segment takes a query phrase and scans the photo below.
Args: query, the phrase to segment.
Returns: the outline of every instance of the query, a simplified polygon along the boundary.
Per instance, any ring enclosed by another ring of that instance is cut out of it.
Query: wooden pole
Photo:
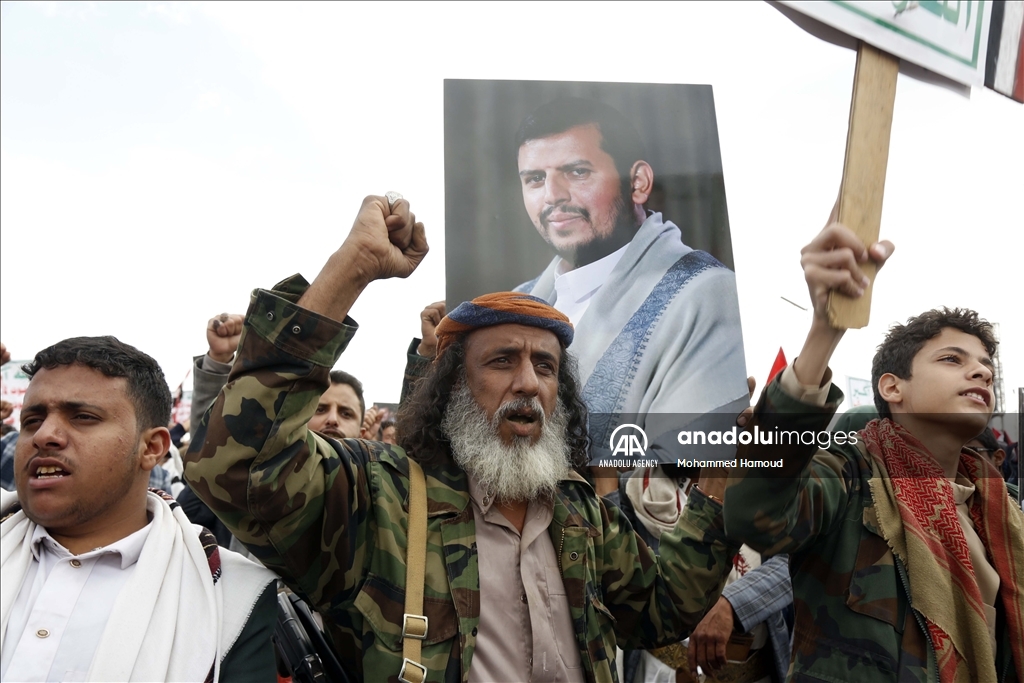
[[[856,233],[867,246],[878,241],[899,59],[861,42],[858,48],[845,159],[839,202],[839,221]],[[828,306],[829,323],[832,327],[842,329],[860,328],[868,325],[872,287],[876,269],[872,263],[861,265],[866,274],[872,281],[861,298],[852,299],[834,291],[830,295]]]

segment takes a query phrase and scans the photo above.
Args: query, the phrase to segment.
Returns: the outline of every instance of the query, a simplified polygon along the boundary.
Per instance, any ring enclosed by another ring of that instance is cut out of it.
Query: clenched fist
[[[352,305],[367,285],[374,280],[396,277],[406,278],[412,273],[427,254],[428,248],[423,224],[416,221],[407,200],[401,198],[391,206],[386,198],[379,196],[367,196],[363,201],[350,232],[341,247],[332,255],[310,287],[297,302],[300,306],[337,321],[343,321]]]
[[[429,305],[420,313],[421,329],[421,342],[417,348],[417,354],[424,357],[433,358],[436,354],[437,345],[436,328],[446,313],[446,304],[443,300]]]
[[[239,344],[244,322],[244,315],[223,313],[210,319],[206,329],[206,335],[209,346],[208,354],[213,360],[223,363],[231,363]]]
[[[351,250],[352,254],[359,257],[358,272],[369,282],[374,280],[409,276],[424,258],[428,250],[423,223],[417,223],[407,200],[399,198],[392,207],[386,198],[372,195],[365,198],[351,230],[342,247],[342,251]]]

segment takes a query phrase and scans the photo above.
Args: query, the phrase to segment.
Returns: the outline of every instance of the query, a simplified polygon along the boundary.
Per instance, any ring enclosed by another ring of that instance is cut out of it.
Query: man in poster
[[[516,288],[542,298],[567,315],[578,331],[571,350],[578,360],[585,400],[591,412],[591,432],[597,456],[606,448],[616,415],[631,414],[646,416],[645,427],[656,450],[671,449],[674,433],[686,420],[713,413],[736,416],[747,404],[743,348],[734,274],[708,253],[684,245],[679,228],[659,213],[647,213],[645,206],[654,189],[654,172],[636,128],[619,111],[599,101],[579,98],[560,98],[543,104],[523,120],[516,137],[519,176],[525,207],[536,229],[557,254],[540,276]],[[655,414],[665,415],[662,425],[653,425]]]

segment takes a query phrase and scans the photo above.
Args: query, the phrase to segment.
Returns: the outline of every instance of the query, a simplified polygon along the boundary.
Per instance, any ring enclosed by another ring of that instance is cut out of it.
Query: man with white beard
[[[542,301],[526,294],[502,293],[481,297],[452,311],[437,327],[437,356],[398,416],[399,447],[379,442],[326,439],[306,427],[334,366],[357,327],[346,313],[371,280],[409,276],[428,251],[423,229],[401,197],[366,197],[350,233],[311,285],[295,275],[270,290],[254,291],[230,380],[202,420],[186,459],[185,476],[196,492],[252,552],[322,614],[338,658],[355,679],[371,681],[615,681],[615,646],[654,647],[682,639],[716,600],[737,547],[724,537],[720,504],[713,490],[693,492],[677,526],[663,535],[658,557],[640,540],[615,507],[606,507],[576,470],[587,462],[586,408],[580,398],[574,362],[566,351],[574,331],[566,317]]]
[[[542,496],[552,496],[560,480],[566,476],[570,469],[569,448],[565,435],[568,419],[561,403],[548,420],[538,399],[515,399],[504,403],[490,421],[483,409],[476,403],[469,388],[463,380],[457,386],[448,404],[442,424],[442,430],[449,438],[455,463],[479,482],[482,489],[487,490],[499,501],[527,501]],[[529,437],[516,436],[511,444],[505,444],[500,435],[500,422],[510,416],[528,410],[542,422],[541,438],[534,444]]]

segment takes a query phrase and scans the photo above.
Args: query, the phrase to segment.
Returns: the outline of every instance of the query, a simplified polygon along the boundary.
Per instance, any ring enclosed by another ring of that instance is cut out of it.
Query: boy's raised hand
[[[870,282],[861,267],[871,261],[880,269],[895,250],[890,241],[882,241],[866,246],[850,229],[836,221],[837,207],[833,211],[826,226],[801,252],[801,263],[808,288],[814,313],[811,327],[800,354],[793,364],[793,371],[801,384],[807,386],[821,386],[831,357],[846,330],[830,327],[828,316],[829,292],[836,290],[854,298],[861,296]]]
[[[811,242],[801,250],[801,262],[810,295],[815,317],[827,320],[827,306],[830,291],[835,290],[853,298],[861,296],[870,282],[860,266],[871,260],[880,268],[894,251],[894,245],[888,241],[881,241],[866,247],[852,231],[838,222],[830,222]]]

